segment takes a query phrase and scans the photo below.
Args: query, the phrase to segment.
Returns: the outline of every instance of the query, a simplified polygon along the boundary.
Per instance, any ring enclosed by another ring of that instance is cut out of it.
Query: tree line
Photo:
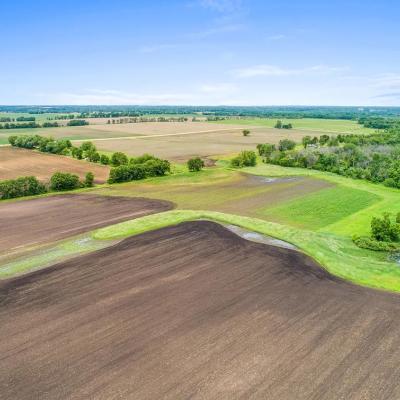
[[[380,134],[362,135],[340,135],[332,137],[324,134],[318,138],[304,137],[301,146],[287,139],[279,142],[278,146],[266,143],[257,146],[258,151],[264,162],[289,167],[306,168],[330,172],[356,179],[362,179],[377,183],[382,183],[389,187],[400,188],[400,134],[395,130]]]
[[[42,123],[42,124],[35,122],[35,118],[30,122],[8,122],[0,124],[0,129],[21,129],[32,128],[30,129],[39,128],[53,128],[62,126],[56,121],[54,122],[47,121]],[[80,120],[75,119],[68,121],[67,126],[82,126],[90,124],[84,120]],[[29,121],[29,119],[24,120]]]
[[[38,195],[54,191],[54,192],[61,191],[71,190],[84,187],[89,187],[93,186],[94,180],[94,174],[90,172],[86,174],[85,178],[82,182],[77,175],[63,172],[56,172],[51,177],[49,182],[47,183],[40,182],[35,176],[20,177],[15,179],[0,181],[0,199],[2,200],[28,196]]]

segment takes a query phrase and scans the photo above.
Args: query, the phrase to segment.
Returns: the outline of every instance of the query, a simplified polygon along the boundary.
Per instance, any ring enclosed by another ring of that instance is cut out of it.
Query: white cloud
[[[100,105],[165,105],[186,104],[193,101],[192,95],[176,93],[146,94],[124,92],[116,90],[87,90],[89,91],[78,93],[71,93],[67,92],[63,93],[43,93],[36,95],[40,98],[45,99],[45,104],[91,105],[89,104]]]
[[[302,68],[287,68],[274,65],[263,64],[237,69],[232,71],[233,76],[240,78],[250,78],[263,76],[270,77],[277,77],[290,76],[301,75],[324,74],[344,71],[349,68],[343,67],[337,67],[322,65],[318,65]]]
[[[386,73],[380,75],[373,78],[373,86],[377,88],[400,88],[400,74],[394,73]]]

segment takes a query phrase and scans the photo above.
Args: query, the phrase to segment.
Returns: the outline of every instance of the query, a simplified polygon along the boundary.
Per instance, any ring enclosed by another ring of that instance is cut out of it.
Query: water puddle
[[[296,181],[300,179],[299,177],[271,177],[255,176],[255,178],[258,182],[266,184],[281,183]]]
[[[251,231],[245,229],[234,225],[227,224],[223,224],[227,229],[236,234],[244,239],[255,242],[283,248],[294,250],[298,250],[298,248],[292,244],[275,238],[270,236]]]
[[[388,257],[389,261],[397,263],[399,266],[400,264],[400,252],[395,252],[397,253],[390,254]]]

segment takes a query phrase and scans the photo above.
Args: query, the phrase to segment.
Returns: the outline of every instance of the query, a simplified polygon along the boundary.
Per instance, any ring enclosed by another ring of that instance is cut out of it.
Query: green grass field
[[[325,189],[312,194],[306,195],[292,201],[288,201],[277,207],[265,210],[264,214],[267,219],[276,220],[280,222],[306,229],[317,230],[332,224],[343,219],[380,201],[381,197],[375,194],[362,190],[350,188],[343,186],[337,186],[337,187]]]
[[[375,132],[375,130],[370,128],[366,128],[354,121],[350,120],[318,119],[308,118],[303,118],[301,119],[281,119],[285,123],[290,123],[293,125],[293,129],[321,132],[336,133],[336,134],[343,133],[366,134]],[[232,124],[237,124],[259,126],[273,128],[278,118],[252,118],[247,119],[232,119],[217,121],[214,122],[227,125]]]

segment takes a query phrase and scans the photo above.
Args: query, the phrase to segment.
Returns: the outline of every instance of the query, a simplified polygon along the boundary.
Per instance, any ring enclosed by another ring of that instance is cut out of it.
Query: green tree
[[[400,235],[400,224],[391,221],[389,213],[384,213],[382,218],[373,217],[371,223],[371,233],[373,238],[378,241],[393,242],[398,242]]]
[[[296,142],[293,141],[288,139],[282,139],[281,141],[280,139],[279,145],[278,147],[280,151],[282,151],[293,150],[295,147],[296,146]]]
[[[312,141],[311,136],[304,136],[302,139],[302,143],[304,148],[307,148],[308,145],[312,143]]]
[[[50,180],[50,189],[56,191],[72,190],[77,188],[81,186],[80,185],[79,177],[76,175],[68,173],[56,172],[57,173],[53,174]]]
[[[204,166],[204,162],[201,158],[197,157],[196,158],[192,158],[188,160],[187,165],[190,172],[196,172],[201,170]]]
[[[88,172],[85,177],[84,184],[85,187],[92,187],[94,183],[94,174],[92,172]]]
[[[101,164],[106,165],[110,164],[110,159],[107,155],[103,154],[101,154],[100,158],[100,162]]]
[[[242,131],[244,137],[245,136],[246,137],[250,135],[250,130],[246,129]]]
[[[110,161],[112,166],[116,166],[127,165],[128,163],[128,158],[124,153],[120,152],[116,152],[112,154],[111,159]]]

